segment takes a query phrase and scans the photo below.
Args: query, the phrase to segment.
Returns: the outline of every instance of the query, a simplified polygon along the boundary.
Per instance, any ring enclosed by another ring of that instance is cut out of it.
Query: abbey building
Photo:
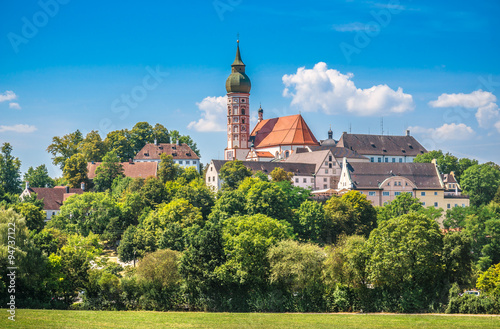
[[[261,171],[269,175],[274,168],[279,167],[293,173],[292,183],[297,186],[311,189],[314,193],[329,195],[338,194],[354,189],[366,195],[374,205],[381,205],[392,200],[401,193],[410,193],[415,197],[420,197],[425,205],[446,208],[469,205],[468,197],[461,195],[459,188],[452,189],[442,174],[452,181],[453,173],[440,173],[435,162],[426,164],[413,163],[415,157],[428,151],[408,131],[402,136],[384,135],[352,134],[344,132],[338,141],[333,138],[333,131],[329,130],[327,139],[318,141],[301,114],[265,119],[262,107],[257,110],[258,120],[254,128],[250,128],[250,100],[251,82],[245,71],[246,66],[242,59],[238,40],[235,59],[231,66],[231,72],[226,81],[227,101],[227,143],[224,153],[224,160],[212,160],[208,167],[205,179],[208,186],[212,186],[215,190],[220,189],[219,171],[226,161],[241,160],[252,172]]]

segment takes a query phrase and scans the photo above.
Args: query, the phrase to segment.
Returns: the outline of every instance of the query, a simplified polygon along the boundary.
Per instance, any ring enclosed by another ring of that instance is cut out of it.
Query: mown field
[[[284,328],[412,328],[500,328],[500,316],[436,315],[375,314],[290,314],[268,313],[202,313],[192,312],[188,313],[174,312],[133,312],[85,311],[33,310],[17,310],[15,322],[9,320],[7,310],[1,309],[0,328],[79,328],[187,328]]]

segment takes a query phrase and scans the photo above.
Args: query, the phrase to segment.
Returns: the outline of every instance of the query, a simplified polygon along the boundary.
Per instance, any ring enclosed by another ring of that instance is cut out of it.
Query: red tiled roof
[[[146,178],[151,176],[156,178],[158,162],[131,162],[133,163],[125,162],[121,163],[123,169],[123,173],[126,177],[137,178]],[[95,179],[95,172],[97,168],[102,162],[96,162],[94,163],[88,163],[87,167],[88,173],[88,179]]]
[[[257,157],[270,158],[274,158],[274,157],[270,152],[264,151],[257,151],[255,152]]]
[[[36,193],[39,200],[43,199],[44,205],[44,210],[59,210],[61,206],[66,199],[68,197],[75,194],[82,194],[84,191],[78,188],[69,188],[69,193],[66,193],[66,186],[59,186],[54,188],[29,188],[29,193]]]
[[[296,115],[275,118],[264,120],[258,123],[251,133],[251,138],[253,141],[255,148],[259,148],[282,145],[320,145],[300,114]]]
[[[156,145],[154,144],[146,144],[137,154],[134,158],[136,160],[160,160],[160,154],[164,154],[171,155],[174,159],[183,160],[197,160],[199,159],[198,155],[194,152],[192,150],[187,144],[183,143],[179,145],[175,144],[160,143]]]

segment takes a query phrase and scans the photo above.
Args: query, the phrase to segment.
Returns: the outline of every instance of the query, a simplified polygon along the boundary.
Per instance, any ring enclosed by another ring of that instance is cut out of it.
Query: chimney
[[[69,188],[70,190],[69,186],[66,186],[65,189],[66,189],[66,193],[69,193]]]
[[[29,183],[29,181],[26,181],[25,184],[25,189],[29,189],[30,188]]]
[[[155,137],[154,141],[154,145],[159,145],[157,143],[157,139]]]
[[[180,145],[179,139],[176,140],[176,145]]]
[[[81,184],[81,190],[84,191],[85,191],[85,184],[83,181]]]
[[[406,131],[406,136],[410,136],[410,131],[408,128]]]
[[[129,162],[128,160],[129,164],[130,164],[134,163],[133,162],[132,158],[129,158]]]

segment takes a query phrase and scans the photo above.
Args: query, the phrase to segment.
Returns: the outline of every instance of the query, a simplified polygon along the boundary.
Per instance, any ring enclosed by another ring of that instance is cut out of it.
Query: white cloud
[[[469,94],[465,94],[461,93],[457,94],[443,94],[439,96],[437,100],[428,102],[431,107],[453,107],[476,108],[481,107],[486,105],[492,102],[496,102],[496,96],[490,92],[486,92],[481,90],[477,90]]]
[[[0,102],[8,101],[13,100],[17,98],[17,95],[12,91],[5,91],[4,93],[0,93]]]
[[[323,62],[319,62],[311,69],[299,68],[296,74],[284,75],[282,79],[285,86],[283,96],[288,97],[292,97],[292,105],[299,106],[306,111],[314,111],[321,110],[327,114],[348,113],[361,116],[380,115],[385,115],[393,113],[401,113],[413,110],[415,107],[412,96],[403,92],[402,88],[398,88],[396,91],[390,88],[386,85],[377,85],[370,88],[364,89],[357,88],[352,80],[353,73],[343,74],[336,70],[327,68],[327,64]]]
[[[8,132],[27,133],[31,133],[37,130],[37,128],[36,127],[32,125],[20,124],[10,126],[0,125],[0,133],[3,132]]]
[[[226,130],[227,110],[227,96],[221,96],[217,97],[208,97],[204,98],[201,102],[196,104],[202,113],[201,115],[202,117],[197,121],[193,121],[189,123],[188,128],[190,129],[194,129],[201,132],[218,132]]]
[[[477,112],[475,115],[477,120],[480,127],[485,128],[491,128],[497,121],[500,122],[500,112],[497,104],[495,103],[490,103],[486,105],[485,106],[479,107]]]
[[[499,121],[494,124],[496,125],[494,125],[498,132],[500,133],[500,121]]]
[[[20,110],[21,108],[22,107],[18,104],[20,103],[12,102],[10,103],[9,104],[9,108],[14,109]]]
[[[475,136],[474,130],[470,127],[462,123],[458,124],[453,123],[451,124],[444,124],[443,126],[436,128],[427,128],[416,126],[408,128],[413,132],[418,135],[425,135],[430,137],[435,140],[445,141],[448,140],[466,140],[471,138]]]

